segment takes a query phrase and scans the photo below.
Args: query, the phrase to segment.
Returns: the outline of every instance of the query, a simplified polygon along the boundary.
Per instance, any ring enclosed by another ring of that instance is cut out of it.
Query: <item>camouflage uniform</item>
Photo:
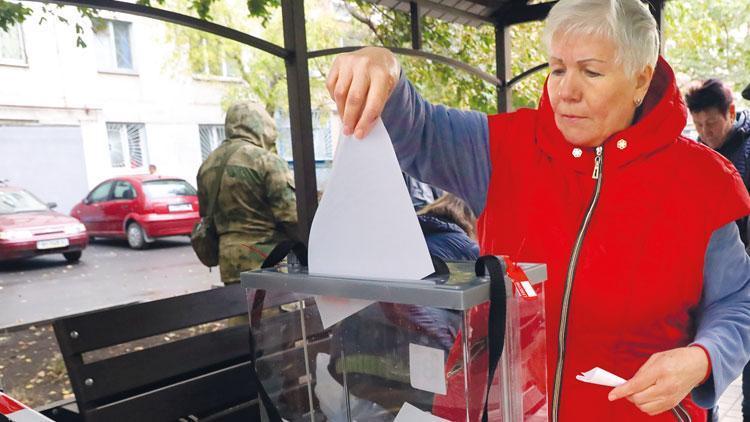
[[[208,210],[210,192],[219,174],[220,163],[233,145],[241,144],[228,161],[217,200],[214,219],[219,237],[219,263],[222,282],[227,283],[239,282],[240,272],[259,268],[266,255],[282,240],[298,240],[296,203],[292,175],[285,160],[277,155],[275,123],[262,106],[251,103],[239,103],[231,106],[227,112],[225,126],[227,139],[207,157],[198,172],[198,193],[201,215]]]

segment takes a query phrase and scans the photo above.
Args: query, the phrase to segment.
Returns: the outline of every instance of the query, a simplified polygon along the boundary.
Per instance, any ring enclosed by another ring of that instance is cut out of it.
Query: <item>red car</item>
[[[149,175],[135,175],[110,179],[100,184],[91,191],[86,198],[72,209],[71,216],[78,218],[86,227],[90,237],[105,237],[126,238],[130,246],[135,249],[141,249],[159,237],[182,235],[189,235],[199,219],[197,192],[187,181],[178,178]]]
[[[46,204],[27,191],[19,188],[0,185],[0,260],[8,260],[28,258],[39,255],[61,253],[68,262],[76,262],[81,258],[83,249],[88,245],[88,237],[84,225],[74,218],[51,210],[57,205],[53,203]]]

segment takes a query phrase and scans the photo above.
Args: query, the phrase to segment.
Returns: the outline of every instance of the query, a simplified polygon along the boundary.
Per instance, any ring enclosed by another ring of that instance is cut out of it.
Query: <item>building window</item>
[[[233,78],[241,78],[240,65],[236,59],[230,57],[225,53],[218,40],[209,40],[203,37],[194,52],[195,56],[191,61],[192,70],[194,74],[202,76],[209,76]]]
[[[202,158],[203,162],[208,156],[225,138],[225,129],[223,125],[199,125],[200,145]]]
[[[332,118],[330,111],[312,110],[312,116],[314,153],[316,161],[332,161],[334,154]],[[289,162],[293,161],[291,141],[291,131],[289,115],[277,109],[274,116],[278,132],[277,149],[280,156]]]
[[[134,67],[131,46],[131,23],[111,20],[98,20],[94,26],[94,30],[97,43],[97,59],[100,70],[120,70],[133,71]]]
[[[22,30],[20,25],[16,24],[9,28],[8,31],[4,31],[0,30],[0,63],[23,64],[27,63]]]
[[[148,163],[145,155],[146,147],[145,125],[137,123],[107,123],[110,163],[113,168],[123,168],[140,169],[146,167]]]

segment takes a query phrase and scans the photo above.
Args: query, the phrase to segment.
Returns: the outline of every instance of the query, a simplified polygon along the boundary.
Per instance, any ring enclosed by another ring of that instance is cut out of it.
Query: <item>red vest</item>
[[[644,106],[645,111],[636,124],[612,136],[603,144],[600,192],[588,222],[584,224],[598,180],[594,179],[595,149],[578,149],[568,143],[556,127],[546,88],[538,110],[525,110],[489,117],[490,148],[492,172],[485,209],[478,222],[482,254],[507,254],[516,261],[547,263],[549,278],[546,285],[548,399],[551,413],[560,346],[561,321],[568,321],[564,337],[558,420],[562,422],[585,421],[680,421],[671,411],[651,418],[625,399],[609,403],[606,395],[612,389],[576,381],[575,375],[598,366],[627,379],[655,352],[689,345],[695,333],[694,314],[702,294],[704,254],[712,231],[750,212],[750,200],[741,179],[731,163],[701,144],[679,137],[686,121],[686,111],[670,67],[661,58]],[[583,230],[571,280],[568,307],[562,306],[575,242]],[[705,413],[687,398],[682,404],[695,420],[705,420]]]

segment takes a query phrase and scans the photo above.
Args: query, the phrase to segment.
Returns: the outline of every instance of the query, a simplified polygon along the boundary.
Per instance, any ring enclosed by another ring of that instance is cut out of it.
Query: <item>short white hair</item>
[[[659,53],[659,36],[656,22],[647,5],[639,0],[561,0],[551,8],[545,23],[543,41],[549,54],[553,37],[564,37],[570,34],[583,35],[597,35],[610,39],[617,46],[616,57],[617,63],[623,66],[627,75],[633,76],[648,65],[655,69]]]

